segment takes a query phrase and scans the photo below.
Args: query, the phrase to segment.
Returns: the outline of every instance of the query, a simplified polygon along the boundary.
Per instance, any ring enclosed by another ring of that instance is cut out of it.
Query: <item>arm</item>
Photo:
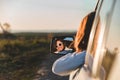
[[[84,64],[85,60],[85,58],[86,52],[84,51],[82,52],[80,52],[76,54],[76,53],[71,54],[71,53],[68,54],[60,58],[54,62],[52,69],[53,73],[54,73],[61,76],[69,75],[72,71],[79,67],[80,67]]]

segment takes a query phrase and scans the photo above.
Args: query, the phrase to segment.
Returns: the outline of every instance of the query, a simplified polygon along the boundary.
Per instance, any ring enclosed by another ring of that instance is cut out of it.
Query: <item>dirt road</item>
[[[61,55],[57,55],[49,54],[46,59],[46,60],[43,61],[41,66],[39,70],[38,70],[36,75],[34,79],[32,80],[67,80],[70,78],[67,76],[63,77],[55,75],[56,74],[53,74],[51,70],[53,62],[58,58],[62,56]]]

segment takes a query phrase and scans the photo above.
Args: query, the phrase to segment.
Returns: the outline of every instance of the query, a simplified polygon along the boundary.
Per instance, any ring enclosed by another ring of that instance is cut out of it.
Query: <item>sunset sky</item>
[[[10,24],[11,26],[11,30],[12,32],[17,31],[63,31],[61,30],[68,31],[76,31],[79,26],[81,20],[85,15],[94,10],[97,0],[0,0],[0,23],[2,24],[6,22]]]

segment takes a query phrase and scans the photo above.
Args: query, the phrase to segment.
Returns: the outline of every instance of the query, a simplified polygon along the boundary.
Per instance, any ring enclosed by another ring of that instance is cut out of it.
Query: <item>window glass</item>
[[[119,22],[120,16],[119,17],[120,11],[119,9],[120,5],[119,6],[120,1],[118,0],[116,0],[116,5],[115,3],[114,9],[111,8],[114,7],[112,5],[113,2],[112,1],[106,0],[106,3],[105,1],[103,8],[102,6],[101,14],[102,18],[101,16],[102,26],[104,26],[105,24],[106,28],[107,29],[108,27],[108,30],[106,30],[105,29],[105,32],[106,36],[104,36],[105,42],[104,44],[106,45],[104,46],[106,50],[106,52],[105,56],[103,60],[103,65],[105,69],[106,73],[107,77],[112,66],[115,59],[115,55],[119,53],[120,47],[120,35],[119,37],[120,33],[120,20]],[[110,8],[111,9],[114,11],[111,12],[110,12]],[[110,1],[109,2],[109,6],[107,2],[107,1]],[[113,12],[113,15],[112,13]]]

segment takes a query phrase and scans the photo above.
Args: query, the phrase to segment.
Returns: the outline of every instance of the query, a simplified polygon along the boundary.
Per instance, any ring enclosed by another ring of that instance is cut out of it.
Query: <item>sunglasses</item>
[[[55,46],[58,47],[62,45],[62,43],[59,43],[59,44]]]

